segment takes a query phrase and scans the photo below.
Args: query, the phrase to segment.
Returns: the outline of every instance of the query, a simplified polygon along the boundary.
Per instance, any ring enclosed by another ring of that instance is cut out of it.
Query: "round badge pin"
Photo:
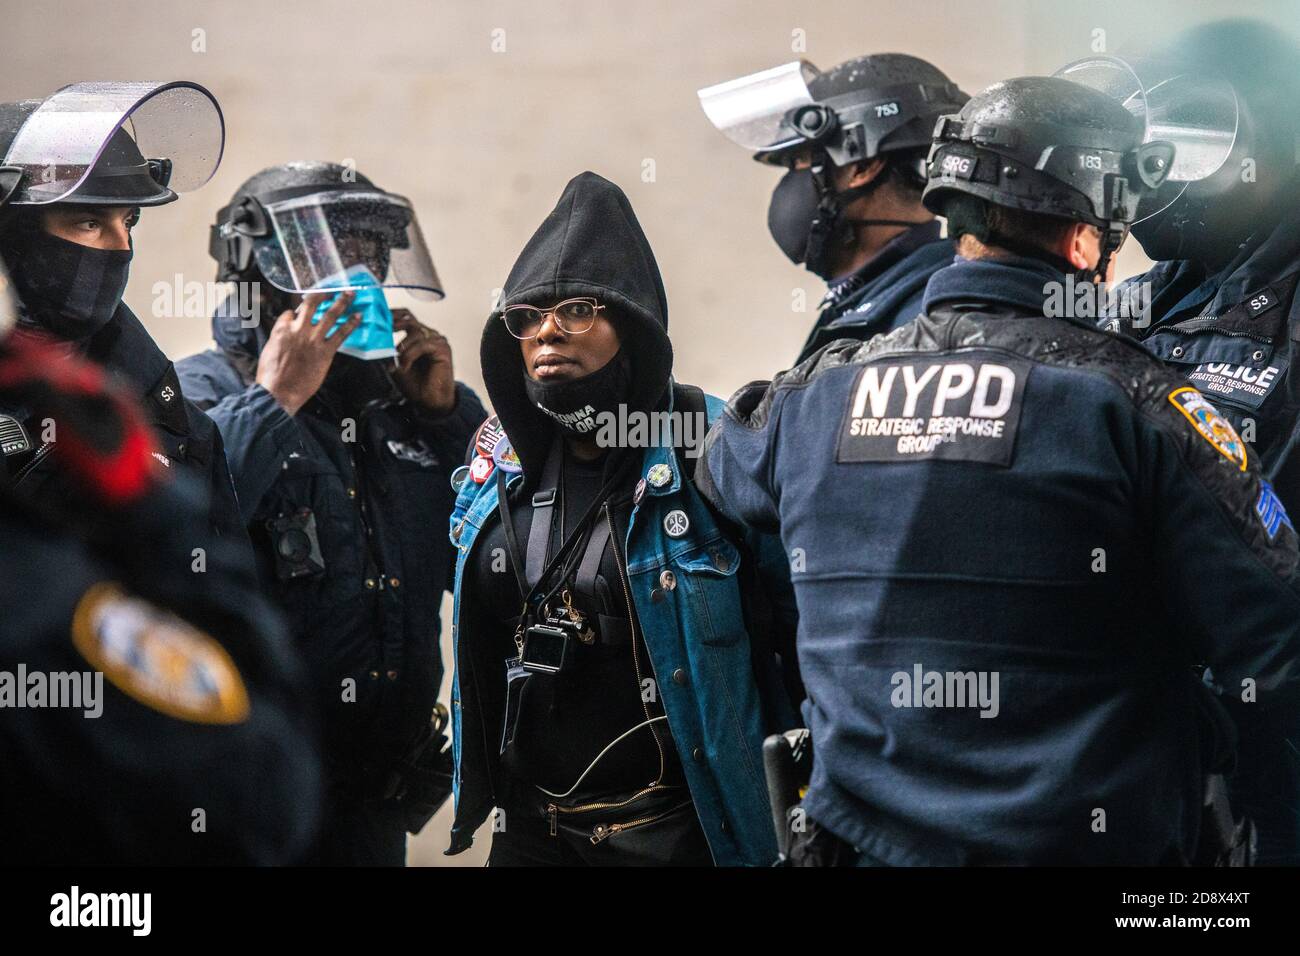
[[[470,466],[469,476],[476,483],[483,484],[487,479],[493,470],[493,462],[488,458],[481,456],[475,458],[473,462]]]
[[[503,436],[496,445],[492,455],[493,462],[504,472],[508,474],[516,474],[522,472],[522,465],[509,440]]]
[[[492,458],[497,445],[505,438],[505,432],[498,419],[494,416],[483,422],[475,436],[474,444],[477,453],[488,458]]]
[[[671,538],[681,538],[688,532],[690,525],[689,519],[683,510],[674,509],[665,516],[663,523],[664,530]]]
[[[659,463],[652,466],[647,473],[646,478],[651,486],[658,488],[664,487],[671,481],[673,476],[671,468],[667,464]]]
[[[466,465],[462,465],[455,469],[450,476],[450,483],[453,490],[458,494],[468,478],[470,474],[470,466]]]
[[[633,502],[634,505],[638,505],[641,501],[644,495],[646,487],[646,480],[643,478],[638,481],[634,489]]]

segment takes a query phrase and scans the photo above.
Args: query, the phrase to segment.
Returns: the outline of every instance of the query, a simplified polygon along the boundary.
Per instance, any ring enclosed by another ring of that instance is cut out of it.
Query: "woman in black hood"
[[[681,439],[701,441],[707,426],[706,397],[697,389],[672,384],[665,292],[651,249],[622,190],[593,173],[576,176],[518,259],[484,331],[481,350],[484,380],[498,416],[481,427],[452,521],[458,547],[456,717],[458,801],[452,853],[464,848],[489,808],[498,807],[490,865],[700,865],[771,860],[771,838],[757,756],[763,729],[739,594],[740,551],[725,538],[689,481],[692,460]],[[673,437],[638,426],[672,411],[679,424]]]

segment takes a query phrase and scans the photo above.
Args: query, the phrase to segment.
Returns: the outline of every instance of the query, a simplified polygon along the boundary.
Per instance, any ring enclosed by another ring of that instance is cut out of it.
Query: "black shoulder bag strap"
[[[566,564],[592,524],[592,519],[608,497],[618,477],[617,472],[608,479],[576,524],[573,531],[551,558],[547,558],[551,536],[551,518],[555,501],[555,484],[551,485],[549,497],[542,490],[534,494],[534,512],[529,534],[527,563],[521,567],[521,552],[510,513],[507,491],[507,478],[498,470],[498,509],[502,520],[512,567],[527,611],[546,603],[563,582],[563,578],[536,602],[538,586],[552,577],[555,571]],[[545,467],[542,484],[557,483],[562,456],[560,447],[554,447]],[[535,578],[532,571],[535,553],[538,564]],[[545,519],[538,521],[538,511],[545,511]]]
[[[525,571],[527,589],[532,590],[541,580],[546,566],[553,529],[554,511],[563,456],[562,439],[557,435],[553,442],[544,467],[539,489],[532,496],[533,511],[527,544]]]

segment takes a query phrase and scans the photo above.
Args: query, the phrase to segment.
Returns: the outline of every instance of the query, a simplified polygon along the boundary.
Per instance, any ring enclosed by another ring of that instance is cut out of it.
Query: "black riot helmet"
[[[1064,66],[1057,74],[1110,94],[1144,122],[1147,137],[1173,141],[1178,153],[1173,172],[1157,194],[1146,202],[1133,232],[1149,256],[1158,260],[1194,258],[1214,267],[1227,261],[1252,234],[1269,232],[1283,215],[1295,206],[1300,143],[1300,46],[1276,28],[1250,20],[1212,22],[1186,31],[1168,44],[1125,57],[1090,57]]]
[[[856,57],[824,73],[803,60],[699,90],[701,104],[711,122],[734,142],[752,151],[757,161],[792,167],[774,191],[768,217],[769,232],[787,257],[826,279],[831,279],[837,251],[855,243],[854,226],[881,225],[915,226],[910,220],[848,219],[845,211],[852,202],[878,188],[891,175],[919,190],[924,186],[924,157],[936,119],[959,109],[968,97],[931,63],[909,55],[889,53]],[[884,172],[869,182],[843,191],[836,188],[834,169],[881,157],[890,161]],[[800,156],[809,159],[808,168],[793,168]]]
[[[1171,143],[1160,141],[1143,142],[1142,124],[1117,101],[1095,90],[1057,77],[1022,77],[999,82],[973,97],[958,115],[944,117],[936,125],[923,201],[928,209],[942,215],[953,195],[970,195],[997,206],[1072,222],[1090,223],[1102,232],[1101,257],[1095,273],[1101,276],[1138,214],[1139,200],[1157,190],[1168,174],[1176,153]],[[990,243],[1037,256],[1038,251],[1022,249],[996,235],[982,237]]]
[[[699,90],[700,103],[714,126],[735,142],[753,151],[757,161],[787,166],[793,154],[812,145],[838,167],[892,152],[926,149],[937,117],[958,110],[968,98],[944,73],[927,61],[905,54],[886,53],[857,57],[823,73],[807,61],[798,61]]]
[[[224,121],[213,95],[195,83],[87,82],[67,85],[46,98],[0,105],[0,250],[22,304],[24,322],[69,341],[86,341],[114,318],[126,288],[134,247],[101,250],[45,231],[44,207],[77,206],[141,207],[162,205],[208,182],[220,162],[224,143]]]
[[[423,297],[442,298],[443,292],[410,201],[383,190],[349,165],[320,161],[296,161],[264,169],[241,185],[210,227],[209,251],[217,263],[217,281],[251,281],[264,279],[281,292],[294,293],[375,286],[405,289]]]
[[[0,104],[0,205],[39,206],[57,202],[82,205],[157,206],[176,200],[178,193],[198,188],[210,179],[221,159],[224,142],[224,122],[214,97],[199,85],[183,81],[170,83],[79,83],[66,86],[45,99]]]

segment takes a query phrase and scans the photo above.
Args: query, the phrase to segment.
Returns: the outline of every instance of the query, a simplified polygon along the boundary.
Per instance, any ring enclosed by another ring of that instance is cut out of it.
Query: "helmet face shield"
[[[219,106],[207,89],[190,82],[157,83],[147,82],[111,83],[95,82],[72,84],[50,96],[28,116],[14,136],[2,163],[23,170],[21,183],[9,201],[19,204],[40,204],[77,200],[73,194],[87,179],[119,129],[126,130],[145,159],[162,161],[150,164],[163,188],[179,193],[199,188],[211,178],[220,162],[224,145],[224,123]]]
[[[805,143],[807,139],[786,122],[787,115],[798,107],[815,105],[807,84],[820,72],[810,62],[800,60],[698,90],[701,105],[710,122],[732,142],[756,153],[774,151]]]
[[[1157,214],[1177,200],[1192,183],[1204,183],[1225,167],[1239,143],[1240,116],[1236,93],[1227,81],[1214,76],[1199,75],[1151,60],[1125,60],[1117,57],[1099,56],[1076,61],[1058,70],[1056,75],[1104,93],[1119,102],[1144,124],[1143,142],[1163,141],[1174,145],[1173,161],[1162,189],[1142,204],[1138,223]]]
[[[421,299],[443,298],[444,293],[410,202],[402,197],[376,190],[322,192],[265,204],[265,232],[253,239],[253,257],[260,272],[271,283],[284,291],[298,293],[317,291],[381,287],[408,290]]]

